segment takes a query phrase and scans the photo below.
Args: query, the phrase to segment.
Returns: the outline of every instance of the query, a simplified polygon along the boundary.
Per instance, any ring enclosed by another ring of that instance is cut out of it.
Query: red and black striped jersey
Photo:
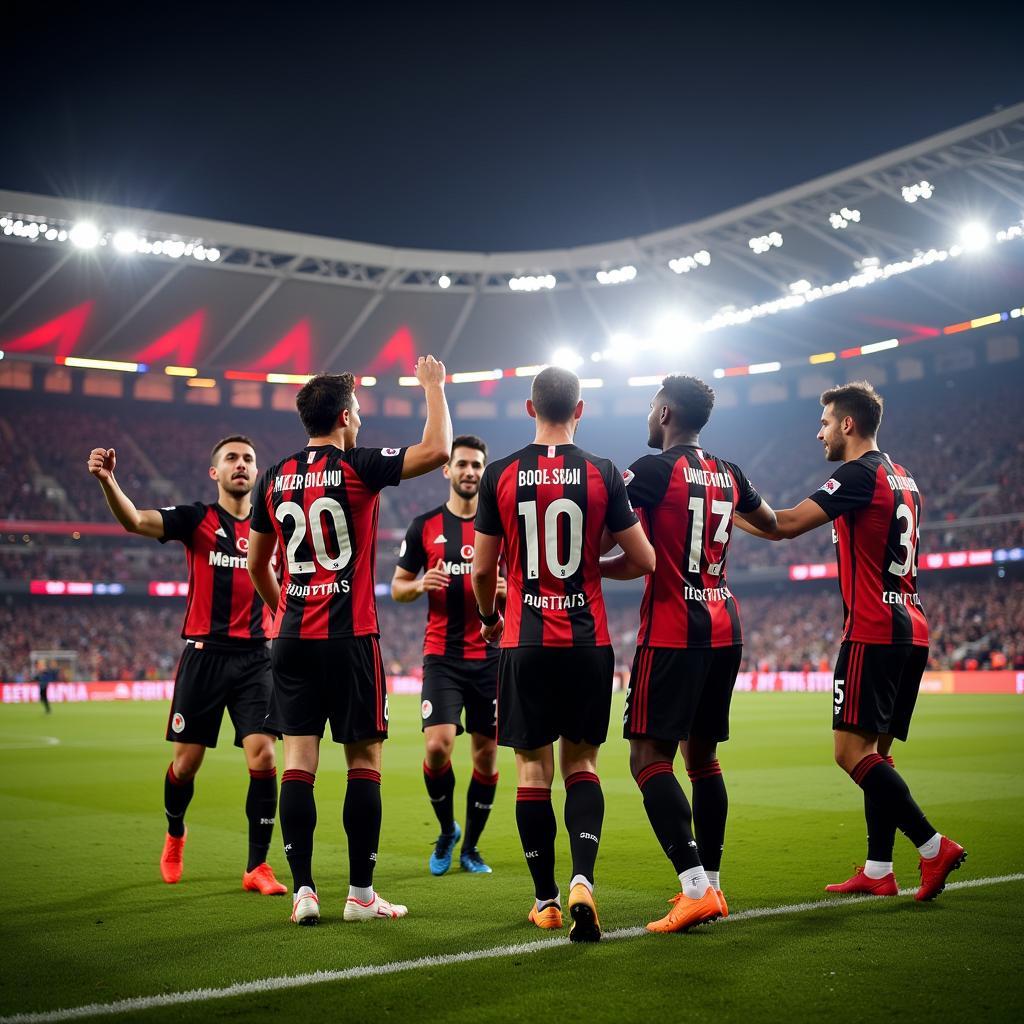
[[[656,572],[647,578],[637,643],[640,647],[713,648],[742,644],[742,636],[738,605],[726,582],[726,561],[735,512],[751,512],[760,506],[761,498],[738,467],[693,445],[677,445],[659,454],[644,456],[632,465],[625,475],[627,492],[656,551]]]
[[[264,643],[268,637],[271,615],[256,592],[246,567],[251,518],[237,519],[218,504],[192,503],[159,509],[163,522],[162,543],[173,540],[181,541],[185,547],[188,567],[188,590],[185,617],[181,634],[184,638],[214,642],[251,645]]]
[[[406,448],[356,448],[346,451],[327,445],[309,446],[263,472],[254,495],[252,529],[262,533],[276,532],[283,561],[280,602],[274,616],[272,636],[307,639],[338,638],[379,634],[374,587],[379,490],[400,483]]]
[[[612,462],[583,451],[574,444],[546,445],[534,443],[486,467],[482,479],[475,527],[480,533],[503,537],[508,576],[508,590],[502,647],[576,647],[611,645],[601,587],[600,547],[603,531],[621,532],[638,522],[629,502],[622,477]]]
[[[811,497],[833,521],[833,541],[836,547],[839,580],[844,606],[844,640],[870,644],[909,644],[928,646],[928,625],[917,590],[918,554],[922,499],[916,483],[907,470],[876,449],[842,465]]]
[[[423,648],[425,655],[439,655],[466,660],[481,660],[497,655],[496,650],[482,640],[471,575],[474,546],[474,517],[463,518],[454,514],[446,504],[415,518],[409,526],[402,544],[398,566],[414,574],[439,566],[452,578],[447,589],[428,591],[428,619]]]

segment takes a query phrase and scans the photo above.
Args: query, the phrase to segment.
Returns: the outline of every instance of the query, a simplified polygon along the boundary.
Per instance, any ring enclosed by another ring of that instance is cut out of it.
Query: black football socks
[[[349,871],[350,887],[367,891],[372,888],[374,870],[376,863],[382,819],[381,786],[381,772],[371,769],[349,769],[347,786],[343,808],[343,824],[348,839]]]
[[[557,831],[557,824],[552,807],[550,789],[520,786],[517,790],[516,803],[516,820],[526,861],[534,882],[535,896],[539,904],[557,899],[559,894],[555,878],[555,839]]]
[[[194,778],[183,782],[175,776],[172,763],[165,774],[164,790],[165,812],[168,824],[168,834],[175,838],[182,838],[185,833],[184,816],[187,808],[194,794]]]
[[[716,759],[687,773],[692,785],[692,802],[693,824],[700,860],[706,872],[720,872],[728,811],[728,797],[719,761]]]
[[[250,780],[245,808],[249,829],[249,846],[247,871],[251,871],[267,860],[275,822],[278,796],[277,787],[277,769],[273,768],[265,770],[249,770]]]
[[[564,808],[564,820],[569,835],[572,866],[572,878],[574,883],[583,879],[592,890],[594,882],[594,872],[599,845],[605,806],[599,776],[586,770],[570,774],[565,780],[566,796]]]
[[[643,796],[644,807],[656,836],[677,873],[681,874],[687,871],[701,866],[700,854],[691,829],[691,809],[684,792],[676,779],[670,761],[653,762],[637,774],[636,781]]]
[[[317,817],[314,795],[315,774],[296,769],[288,769],[283,773],[280,789],[279,815],[286,856],[293,876],[293,891],[297,893],[303,885],[315,889],[311,868],[313,848],[313,838]]]
[[[499,774],[485,775],[474,769],[470,783],[467,789],[466,828],[463,840],[463,850],[475,850],[489,817],[494,801]]]
[[[440,768],[432,769],[425,761],[423,765],[424,780],[429,798],[440,826],[441,832],[447,835],[453,834],[455,829],[453,796],[455,787],[455,778],[450,759]]]
[[[916,847],[921,847],[935,836],[936,831],[913,799],[906,782],[880,754],[874,753],[866,756],[850,771],[850,775],[877,808],[879,813],[887,816],[911,841]]]

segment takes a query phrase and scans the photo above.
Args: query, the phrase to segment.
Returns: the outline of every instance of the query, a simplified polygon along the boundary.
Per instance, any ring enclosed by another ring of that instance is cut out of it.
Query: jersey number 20
[[[338,571],[344,568],[352,558],[352,547],[344,511],[339,502],[331,497],[319,497],[309,507],[309,528],[316,561],[327,571]],[[298,548],[305,538],[307,530],[306,512],[301,505],[292,501],[281,502],[275,511],[275,516],[283,525],[286,518],[292,519],[293,529],[286,546],[287,567],[290,575],[307,575],[315,572],[316,565],[310,560],[298,560],[296,556]],[[328,553],[322,518],[325,514],[331,516],[338,541],[339,552],[336,557]]]

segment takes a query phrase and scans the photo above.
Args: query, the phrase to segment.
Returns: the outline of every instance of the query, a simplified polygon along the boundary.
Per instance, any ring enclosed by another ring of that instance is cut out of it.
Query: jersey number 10
[[[547,506],[544,516],[544,555],[548,571],[552,575],[559,578],[565,578],[575,574],[581,562],[583,539],[583,512],[579,505],[570,499],[562,497],[554,500]],[[536,500],[519,502],[518,515],[523,518],[526,553],[526,578],[532,580],[539,578],[538,510]],[[569,535],[565,561],[560,561],[558,538],[560,519],[564,515],[568,519]]]

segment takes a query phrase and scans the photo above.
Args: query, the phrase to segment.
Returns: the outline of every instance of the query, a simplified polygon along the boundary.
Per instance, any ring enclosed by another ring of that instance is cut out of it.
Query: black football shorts
[[[833,698],[833,729],[892,735],[901,740],[906,740],[929,653],[929,647],[907,644],[868,644],[846,641],[841,646],[834,673]]]
[[[614,669],[614,654],[611,646],[556,648],[531,647],[502,649],[499,658],[498,674],[497,735],[499,744],[523,750],[533,750],[549,745],[560,737],[597,746],[607,739]]]
[[[388,733],[388,706],[385,671],[376,635],[331,639],[278,638],[272,642],[273,691],[267,726],[284,735],[324,735],[326,724],[330,722],[332,739],[338,743],[352,743],[370,739],[385,739]]]
[[[178,665],[166,734],[167,741],[200,744],[206,747],[216,747],[225,707],[235,728],[235,745],[241,747],[244,736],[259,732],[274,732],[264,725],[272,688],[270,657],[265,644],[234,649],[222,644],[188,640]]]
[[[422,728],[446,724],[455,725],[457,735],[465,731],[482,735],[493,739],[496,731],[497,657],[473,660],[437,655],[427,655],[424,660],[421,699]],[[460,720],[465,708],[465,730]]]
[[[721,743],[729,738],[729,718],[731,699],[742,658],[742,644],[717,648],[674,648],[638,647],[634,657],[623,718],[623,734],[627,739],[644,738],[675,743],[694,735]]]

